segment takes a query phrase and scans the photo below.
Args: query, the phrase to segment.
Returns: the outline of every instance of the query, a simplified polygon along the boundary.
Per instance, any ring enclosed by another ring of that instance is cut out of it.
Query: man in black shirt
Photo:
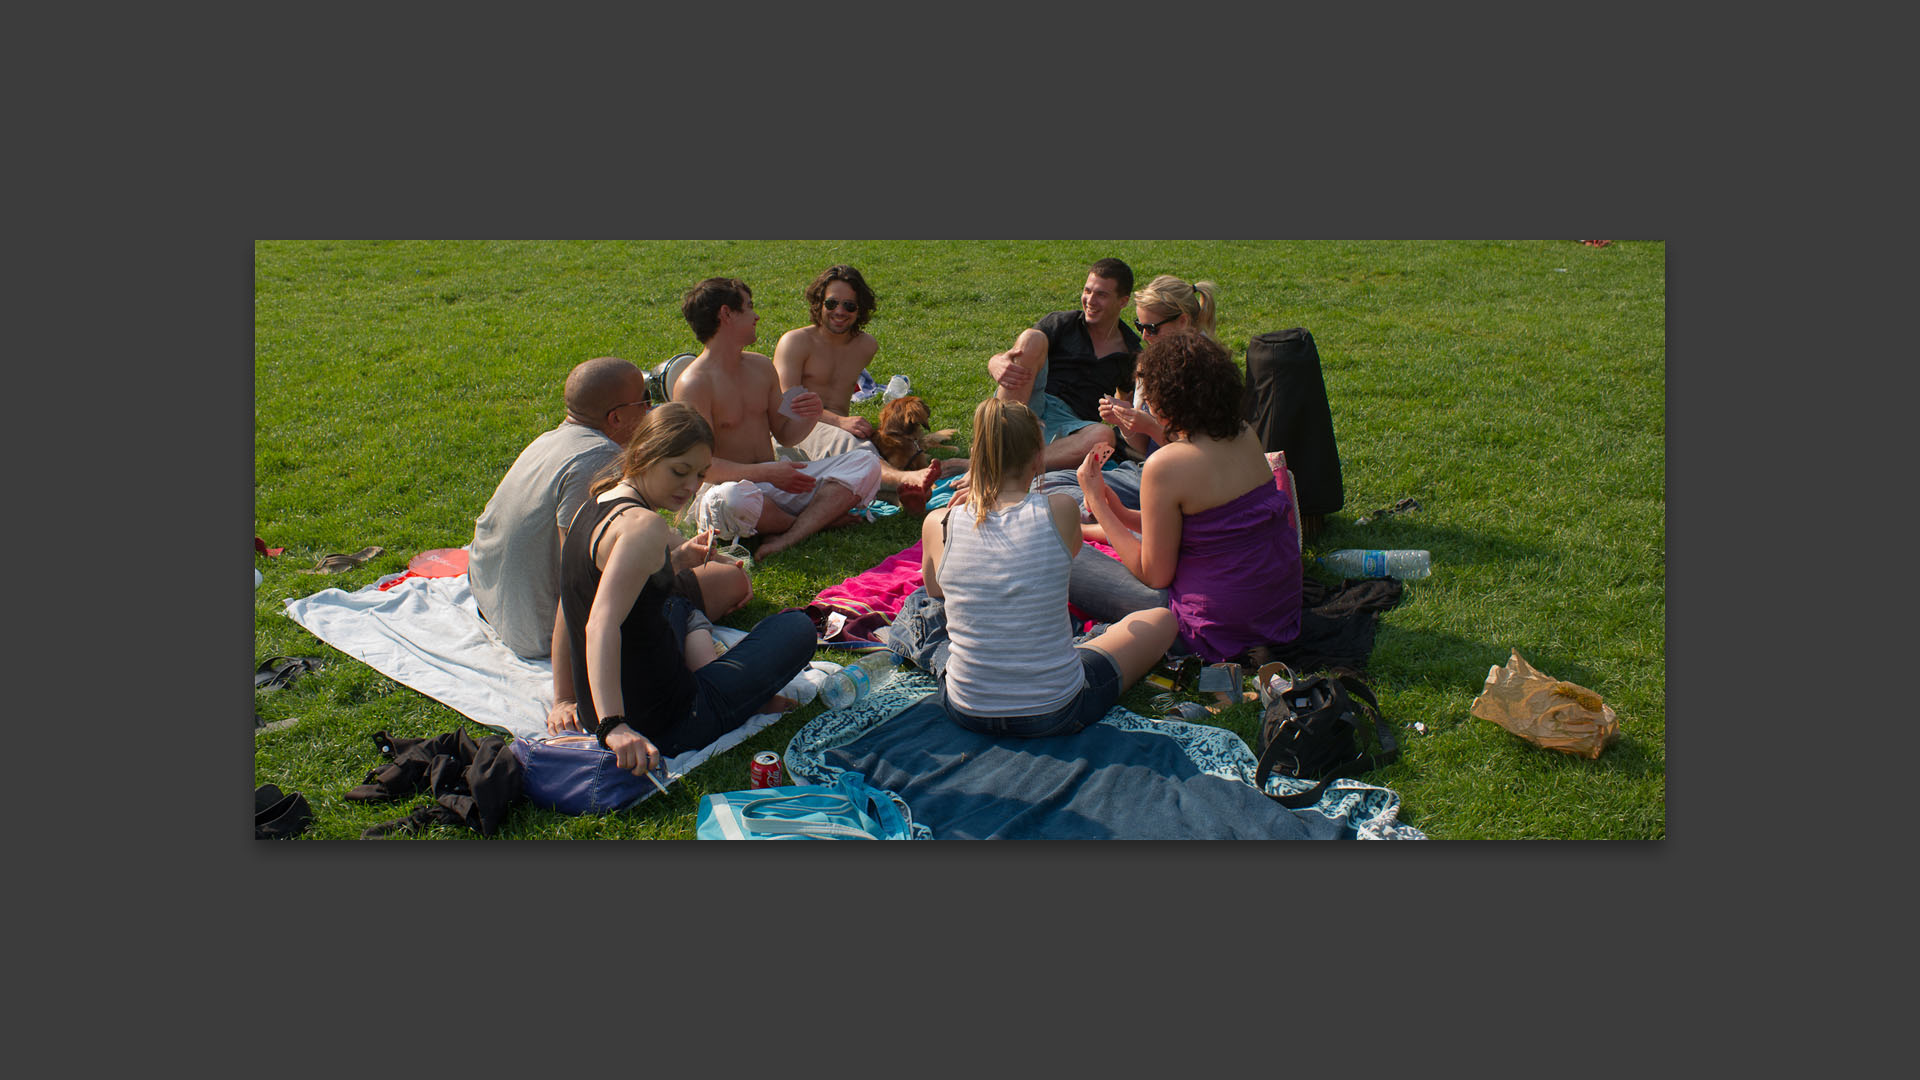
[[[1120,319],[1132,301],[1133,273],[1125,262],[1107,257],[1091,265],[1083,290],[1080,309],[1051,313],[1020,334],[1012,348],[991,358],[987,369],[998,385],[995,396],[1027,404],[1040,416],[1048,444],[1044,462],[1047,469],[1075,468],[1094,447],[1116,445],[1113,429],[1099,420],[1099,401],[1103,395],[1130,396],[1135,358],[1142,347],[1138,335]]]

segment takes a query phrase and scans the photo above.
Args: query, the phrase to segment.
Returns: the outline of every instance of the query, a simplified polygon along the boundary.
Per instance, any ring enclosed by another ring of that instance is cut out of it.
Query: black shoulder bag
[[[1355,775],[1393,763],[1398,757],[1397,743],[1372,693],[1358,678],[1348,675],[1294,677],[1287,669],[1289,684],[1278,688],[1263,711],[1255,786],[1264,792],[1267,778],[1275,772],[1317,782],[1312,789],[1293,795],[1272,797],[1292,810],[1315,804],[1331,779]],[[1361,750],[1370,727],[1376,749],[1371,753]]]

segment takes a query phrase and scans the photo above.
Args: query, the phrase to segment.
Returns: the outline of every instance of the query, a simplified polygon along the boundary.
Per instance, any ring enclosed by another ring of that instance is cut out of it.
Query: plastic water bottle
[[[899,374],[894,374],[884,389],[883,395],[884,401],[889,402],[907,396],[911,393],[911,382],[906,376]]]
[[[1430,575],[1430,553],[1425,550],[1340,549],[1320,557],[1317,561],[1324,567],[1349,579],[1391,577],[1404,580],[1418,580]]]
[[[821,696],[830,710],[843,709],[868,696],[874,691],[888,684],[897,670],[895,657],[891,650],[882,650],[868,654],[829,677],[821,691]]]

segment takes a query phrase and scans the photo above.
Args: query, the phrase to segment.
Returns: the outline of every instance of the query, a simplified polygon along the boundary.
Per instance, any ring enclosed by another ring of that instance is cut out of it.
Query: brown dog
[[[872,439],[876,449],[887,463],[899,472],[916,474],[909,480],[903,480],[897,490],[901,505],[915,513],[923,513],[933,485],[941,476],[966,472],[966,462],[946,463],[930,454],[929,447],[942,446],[956,433],[952,428],[936,432],[929,431],[930,409],[919,396],[907,395],[888,402],[883,406],[878,425]]]
[[[910,472],[927,467],[932,458],[926,451],[929,435],[930,409],[921,397],[908,395],[887,402],[881,411],[879,424],[872,440],[884,460],[898,470]]]

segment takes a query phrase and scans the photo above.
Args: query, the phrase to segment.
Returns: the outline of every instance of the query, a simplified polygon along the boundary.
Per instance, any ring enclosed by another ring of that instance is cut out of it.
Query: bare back
[[[815,325],[791,330],[782,335],[776,347],[773,363],[783,389],[801,384],[819,396],[825,409],[847,416],[860,371],[864,370],[877,352],[878,341],[866,331],[855,332],[848,341],[839,341]]]
[[[1171,442],[1150,456],[1143,470],[1143,499],[1148,470],[1154,474],[1154,488],[1175,493],[1172,498],[1182,515],[1190,516],[1228,503],[1262,484],[1273,484],[1274,476],[1265,459],[1263,445],[1257,433],[1244,426],[1238,436],[1227,441],[1201,437]]]

